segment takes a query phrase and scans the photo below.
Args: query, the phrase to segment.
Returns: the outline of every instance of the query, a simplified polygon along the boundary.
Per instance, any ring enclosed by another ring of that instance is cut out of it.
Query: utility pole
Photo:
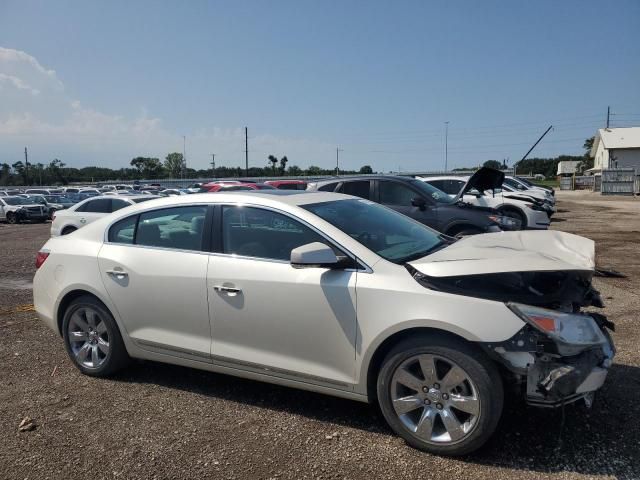
[[[339,176],[339,152],[342,151],[339,147],[336,147],[336,176]]]
[[[186,136],[183,135],[183,158],[181,168],[181,180],[182,178],[183,180],[186,167]]]
[[[216,176],[215,157],[215,153],[213,153],[211,154],[212,158],[211,164],[212,166],[212,173],[214,179]]]
[[[25,184],[28,185],[28,157],[27,148],[26,146],[24,150],[25,160]]]
[[[245,129],[245,177],[248,177],[248,130],[246,126]]]
[[[607,113],[606,128],[608,129],[610,125],[610,106],[609,105],[607,109]]]
[[[525,160],[530,153],[547,134],[553,127],[551,124],[548,128],[539,138],[527,152],[522,158],[520,161],[521,161]]]
[[[445,173],[448,169],[448,129],[449,121],[446,121],[445,124]]]

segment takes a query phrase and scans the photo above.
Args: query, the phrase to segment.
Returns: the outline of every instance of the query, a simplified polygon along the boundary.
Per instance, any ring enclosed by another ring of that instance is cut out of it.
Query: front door
[[[424,196],[404,183],[390,180],[380,180],[378,183],[378,202],[414,219],[434,229],[439,230],[437,213],[437,209],[431,201],[425,198],[425,203],[424,207],[419,207],[412,205],[413,198],[424,198]]]
[[[210,259],[207,280],[212,328],[212,352],[214,361],[228,366],[315,384],[344,388],[353,384],[356,346],[356,272],[323,268],[293,268],[289,262],[291,249],[305,244],[318,241],[328,244],[327,240],[306,225],[286,215],[268,209],[238,206],[223,206],[221,214],[221,252],[212,254]]]
[[[109,232],[109,242],[104,244],[99,253],[99,264],[103,282],[120,315],[128,334],[141,348],[191,359],[209,361],[211,341],[207,299],[206,275],[209,256],[204,250],[203,237],[207,206],[185,206],[155,210],[125,218],[112,226]]]

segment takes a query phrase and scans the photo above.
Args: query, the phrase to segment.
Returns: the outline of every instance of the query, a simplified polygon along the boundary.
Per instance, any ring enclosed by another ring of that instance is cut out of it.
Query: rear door
[[[369,180],[355,180],[351,181],[344,181],[341,185],[337,190],[337,192],[349,195],[351,195],[366,199],[371,199],[372,195],[372,182]]]
[[[193,205],[158,209],[127,217],[113,225],[108,232],[108,240],[99,252],[99,264],[103,282],[124,323],[129,336],[143,349],[200,361],[210,361],[211,335],[207,299],[206,277],[208,260],[208,236],[204,233],[211,230],[204,225],[210,221],[208,206]]]

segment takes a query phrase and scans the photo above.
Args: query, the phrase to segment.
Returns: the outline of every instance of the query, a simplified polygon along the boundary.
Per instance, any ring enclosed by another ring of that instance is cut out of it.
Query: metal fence
[[[621,169],[603,169],[602,174],[601,193],[604,195],[633,195],[636,191],[636,173],[634,168],[623,168]]]
[[[561,177],[560,180],[560,190],[573,190],[573,177],[568,176],[566,177]]]
[[[574,176],[574,190],[594,190],[595,176]]]

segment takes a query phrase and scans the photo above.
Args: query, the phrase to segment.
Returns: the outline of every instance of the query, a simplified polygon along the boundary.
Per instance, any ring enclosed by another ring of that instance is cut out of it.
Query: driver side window
[[[314,242],[327,243],[324,238],[303,224],[285,215],[265,209],[250,207],[224,206],[222,215],[223,253],[252,257],[286,261],[290,259],[291,250],[300,246]]]
[[[380,203],[384,205],[388,205],[411,206],[413,197],[420,196],[410,188],[399,182],[387,181],[380,181],[379,183]]]

